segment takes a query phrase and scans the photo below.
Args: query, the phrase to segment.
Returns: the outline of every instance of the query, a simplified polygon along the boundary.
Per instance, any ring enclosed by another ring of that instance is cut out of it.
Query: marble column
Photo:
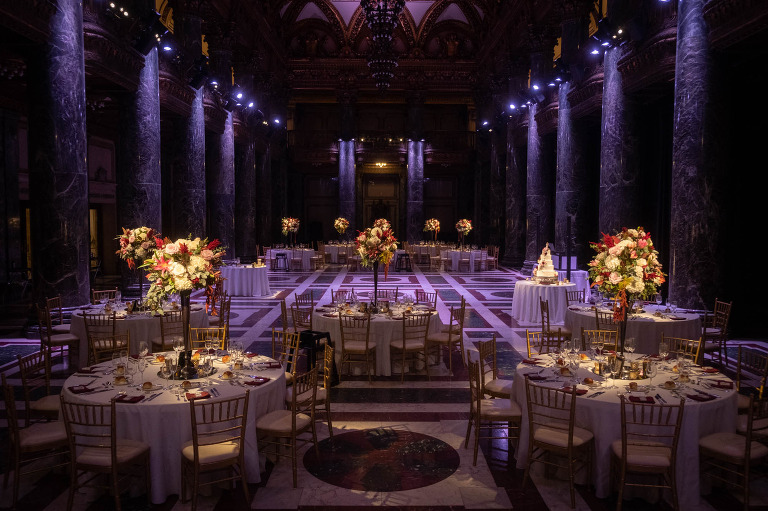
[[[162,232],[161,165],[160,109],[158,71],[158,51],[155,46],[146,56],[144,68],[140,71],[139,84],[136,92],[128,93],[122,105],[117,164],[117,207],[118,225],[127,228],[146,226]]]
[[[356,193],[355,150],[355,140],[343,140],[339,142],[339,215],[349,220],[352,231],[361,230],[365,227],[359,224],[359,220],[356,215],[356,206],[357,202]],[[421,170],[423,177],[423,166]]]
[[[271,155],[271,147],[266,145],[264,152],[256,154],[257,198],[258,223],[257,228],[258,235],[257,242],[261,244],[271,244],[280,239],[274,234],[280,230],[277,216],[281,214],[280,209],[281,201],[285,194],[285,186],[278,180],[273,179]]]
[[[414,243],[423,239],[423,229],[425,220],[424,215],[424,202],[423,198],[424,178],[424,142],[420,140],[408,140],[407,149],[407,185],[406,230],[406,238],[409,243]]]
[[[196,90],[189,118],[179,118],[177,131],[179,138],[173,173],[172,202],[172,224],[171,237],[176,238],[190,235],[204,237],[206,233],[206,192],[205,169],[205,124],[203,104],[203,89]]]
[[[525,258],[527,262],[535,262],[546,242],[553,242],[552,236],[553,226],[552,201],[553,162],[550,156],[554,151],[550,139],[539,134],[536,118],[537,105],[533,104],[529,109],[527,164],[527,189],[526,198],[527,202],[526,215],[527,220],[526,251]]]
[[[19,195],[19,161],[18,114],[0,109],[0,216],[0,241],[3,245],[0,251],[0,281],[8,282],[16,269],[27,267],[22,259],[21,248],[20,212]]]
[[[526,165],[527,160],[526,147],[522,145],[516,145],[513,132],[514,128],[512,121],[507,126],[506,185],[506,213],[505,244],[502,264],[515,268],[521,268],[525,259],[526,233]]]
[[[487,197],[489,217],[487,233],[485,239],[488,244],[500,246],[501,242],[501,231],[506,211],[505,184],[506,170],[505,166],[506,150],[506,130],[504,125],[496,125],[492,133],[490,150],[489,185],[489,193]],[[478,244],[483,243],[479,239]]]
[[[30,197],[32,213],[33,276],[37,298],[61,295],[64,306],[88,303],[90,292],[90,245],[87,159],[86,110],[82,4],[79,0],[59,0],[50,21],[50,35],[42,56],[34,55],[29,58],[27,73],[29,108]]]
[[[623,92],[622,77],[616,66],[624,52],[624,47],[617,47],[606,50],[604,58],[604,73],[601,130],[599,215],[598,227],[600,232],[613,233],[624,227],[634,228],[642,224],[644,219],[641,204],[639,176],[638,138],[634,118],[636,106]]]
[[[208,203],[210,219],[207,231],[210,238],[218,238],[225,247],[231,248],[234,253],[235,243],[235,157],[234,130],[232,113],[228,111],[224,126],[224,132],[220,134],[209,133],[206,145],[206,155]]]
[[[724,199],[727,195],[724,186],[726,178],[723,174],[729,170],[722,162],[727,160],[719,157],[723,137],[718,137],[716,132],[722,124],[721,111],[727,101],[715,97],[708,33],[703,14],[706,0],[687,0],[678,4],[678,32],[677,36],[672,168],[670,244],[669,267],[669,300],[676,300],[681,307],[711,308],[715,297],[723,295],[725,269],[722,264],[726,244]]]
[[[236,144],[235,161],[235,188],[234,192],[235,222],[235,232],[234,253],[236,257],[257,255],[257,244],[261,243],[266,244],[263,237],[257,238],[257,232],[264,237],[264,232],[256,226],[261,213],[257,208],[257,172],[255,146],[253,138],[249,137],[245,142]]]
[[[589,208],[593,197],[588,186],[591,182],[585,153],[587,141],[585,137],[587,132],[571,114],[571,107],[568,96],[571,90],[571,82],[565,82],[560,85],[558,93],[558,116],[555,221],[555,246],[560,254],[565,255],[570,243],[570,254],[577,257],[577,264],[583,265],[587,263],[589,245],[588,241],[594,237],[595,233],[590,231],[589,218]],[[570,221],[570,240],[568,236],[568,227]],[[578,269],[572,265],[573,270]]]

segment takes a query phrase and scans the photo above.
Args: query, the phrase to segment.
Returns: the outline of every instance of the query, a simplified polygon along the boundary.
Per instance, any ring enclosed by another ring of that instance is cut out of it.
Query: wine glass
[[[142,357],[138,359],[137,363],[138,367],[138,371],[140,372],[141,377],[141,381],[143,384],[144,380],[144,373],[147,367],[147,360]]]
[[[659,351],[659,355],[662,361],[666,361],[667,358],[669,354],[669,348],[667,343],[665,342],[661,342],[658,349]]]
[[[677,305],[676,302],[668,302],[668,305],[670,309],[673,314],[675,313],[677,309]]]
[[[169,364],[165,363],[164,362],[161,366],[161,370],[160,370],[162,378],[166,380],[170,380],[170,371]]]
[[[180,352],[184,350],[184,343],[182,339],[174,339],[173,344],[173,349],[176,353],[177,357],[179,356]]]
[[[127,361],[125,369],[128,380],[135,384],[133,376],[136,374],[137,368],[137,361],[130,357]],[[143,378],[142,381],[143,383]]]
[[[631,354],[635,353],[636,345],[636,341],[634,337],[629,337],[625,339],[624,349]]]
[[[657,363],[653,360],[649,360],[646,367],[646,374],[650,379],[650,388],[654,388],[653,383],[653,378],[657,375],[658,371]]]
[[[141,341],[139,344],[139,353],[142,358],[146,356],[149,352],[148,343],[145,341]]]
[[[621,368],[621,360],[617,357],[613,357],[609,359],[608,368],[611,374],[612,382],[611,388],[616,387],[615,381],[616,377],[619,373]]]
[[[658,305],[656,306],[661,306],[663,301],[663,298],[661,293],[657,293],[655,296],[655,303]]]

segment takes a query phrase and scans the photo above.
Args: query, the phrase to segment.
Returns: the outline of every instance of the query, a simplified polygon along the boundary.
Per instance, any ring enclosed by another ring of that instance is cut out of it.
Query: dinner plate
[[[647,385],[638,385],[636,389],[631,389],[629,385],[624,386],[628,392],[633,393],[637,392],[638,393],[645,393],[649,391],[651,386]]]
[[[666,382],[665,382],[661,384],[660,383],[659,388],[666,390],[677,390],[681,388],[681,384],[677,382],[672,382],[674,386],[669,387]]]
[[[593,389],[596,388],[601,387],[601,382],[598,382],[596,381],[592,383],[585,383],[581,382],[580,385],[583,385]]]
[[[157,391],[163,389],[163,385],[157,384],[153,384],[152,388],[147,389],[143,388],[143,385],[139,387],[139,389],[146,393]]]

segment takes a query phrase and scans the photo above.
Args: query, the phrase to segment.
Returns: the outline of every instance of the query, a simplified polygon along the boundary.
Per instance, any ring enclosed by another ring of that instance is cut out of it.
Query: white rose
[[[644,283],[642,279],[637,277],[632,277],[630,284],[627,286],[626,290],[631,293],[641,293],[644,291],[645,287]]]
[[[165,253],[171,255],[175,254],[179,252],[179,245],[176,243],[170,243],[165,245],[164,249]]]
[[[612,272],[609,276],[609,279],[610,283],[616,285],[620,283],[622,279],[620,275],[616,272]]]
[[[191,281],[185,278],[180,278],[175,280],[174,284],[177,291],[191,290],[193,287]]]
[[[130,235],[128,239],[129,243],[134,243],[136,238],[135,237],[134,235]]]
[[[604,260],[607,255],[607,253],[605,252],[601,252],[597,254],[596,259],[597,260]]]
[[[634,269],[635,275],[638,277],[642,278],[643,276],[644,271],[642,267],[640,266],[636,266]]]
[[[179,263],[175,262],[171,262],[169,265],[169,269],[171,274],[177,277],[184,275],[186,273],[186,269],[185,266]]]
[[[622,251],[624,247],[620,244],[618,244],[608,249],[609,255],[615,256],[619,255]]]
[[[368,240],[367,244],[370,246],[375,246],[379,244],[380,242],[379,236],[375,236],[375,235],[368,239]]]
[[[377,227],[375,227],[371,229],[371,235],[377,238],[379,238],[381,237],[383,233],[381,229]]]
[[[202,250],[200,255],[204,260],[208,261],[213,258],[213,251],[207,249],[203,249],[205,250]]]
[[[620,265],[620,261],[618,257],[615,255],[608,255],[605,259],[605,266],[610,270],[615,270]]]
[[[642,258],[638,258],[636,261],[637,266],[642,267],[646,266],[648,264],[646,259]]]
[[[638,235],[638,231],[635,229],[628,229],[628,234],[633,237],[637,237]]]

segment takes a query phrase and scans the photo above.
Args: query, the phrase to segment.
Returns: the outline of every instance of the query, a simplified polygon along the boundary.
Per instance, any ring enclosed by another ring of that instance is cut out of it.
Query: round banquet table
[[[354,250],[354,245],[350,244],[332,244],[325,244],[325,251],[330,257],[330,262],[333,264],[338,264],[338,256],[340,249],[350,250],[349,249]],[[348,255],[352,255],[349,251],[348,254]]]
[[[627,323],[626,337],[634,337],[636,341],[636,351],[644,353],[656,353],[663,334],[668,337],[675,337],[696,340],[701,336],[701,320],[699,315],[694,313],[683,313],[669,314],[665,312],[666,308],[653,305],[645,305],[645,313],[629,315]],[[581,328],[590,329],[596,329],[595,310],[590,306],[572,305],[565,311],[565,326],[580,336]],[[600,311],[609,312],[608,308],[601,308]],[[655,316],[658,311],[661,316]],[[673,319],[669,316],[675,317],[681,319]]]
[[[392,371],[390,356],[390,341],[402,339],[402,324],[401,320],[391,318],[384,314],[376,314],[371,316],[370,334],[369,343],[376,345],[376,364],[375,375],[392,376]],[[340,367],[341,355],[341,335],[338,314],[332,306],[316,308],[312,315],[312,329],[316,331],[328,331],[336,348],[335,354],[337,366]],[[435,332],[440,330],[443,324],[438,314],[433,312],[429,325],[429,332]],[[420,310],[419,306],[413,306],[416,311]]]
[[[225,266],[221,268],[221,274],[224,280],[224,291],[233,296],[266,296],[271,295],[271,290],[269,284],[267,266],[254,267],[249,265],[238,265],[236,266]]]
[[[163,504],[171,494],[181,495],[181,449],[183,444],[192,440],[192,434],[189,404],[183,396],[179,399],[167,388],[170,382],[157,376],[160,365],[150,364],[144,374],[144,380],[167,387],[156,398],[135,403],[116,403],[117,437],[143,441],[150,445],[150,466],[152,480],[151,499],[154,504]],[[240,371],[241,374],[268,377],[269,381],[258,386],[229,384],[217,377],[229,366],[219,363],[214,363],[218,371],[212,378],[213,385],[206,384],[204,379],[192,380],[204,382],[202,388],[207,390],[214,386],[222,399],[231,398],[250,390],[245,443],[245,470],[250,483],[260,483],[260,462],[256,435],[255,422],[258,418],[272,411],[285,408],[285,374],[283,369],[249,370]],[[88,385],[92,388],[104,388],[103,383],[113,381],[113,376],[103,374],[104,369],[109,369],[112,363],[92,367],[103,369],[98,372],[99,378],[74,375],[67,379],[62,390],[65,400],[81,403],[106,404],[121,390],[125,390],[128,396],[152,394],[127,386],[111,386],[109,390],[92,394],[71,392],[71,388],[80,385]],[[234,381],[251,381],[247,376]],[[267,361],[265,356],[251,360]],[[137,372],[136,379],[140,378]]]
[[[561,283],[549,285],[543,285],[527,280],[523,280],[515,282],[512,305],[512,317],[521,325],[541,325],[540,299],[549,300],[550,325],[563,324],[565,317],[565,311],[567,307],[566,291],[573,291],[578,288],[574,283],[567,284]]]
[[[701,402],[686,397],[678,447],[676,477],[680,509],[697,509],[700,498],[699,477],[699,439],[707,435],[719,432],[735,432],[737,411],[737,394],[735,390],[706,389],[697,385],[691,385],[678,393],[682,396],[697,394],[694,388],[718,397],[714,400]],[[577,397],[575,424],[592,432],[595,440],[595,454],[592,474],[597,498],[607,498],[615,489],[611,489],[611,442],[621,439],[620,399],[616,389],[597,386],[586,394]],[[525,388],[525,373],[538,373],[542,366],[552,366],[551,357],[540,357],[540,364],[535,366],[522,363],[517,366],[512,389],[512,398],[521,406],[523,418],[521,428],[519,445],[515,452],[518,468],[524,469],[527,461],[529,430]],[[672,392],[658,387],[648,392],[649,397],[659,395],[669,404],[677,403],[680,399]],[[588,376],[597,381],[603,379],[586,368],[592,366],[593,361],[587,361],[577,370],[579,381]],[[554,380],[552,368],[545,368],[540,375],[549,377],[546,381],[536,381],[536,385],[562,386],[563,382]],[[668,380],[673,373],[661,368],[653,380],[656,385]],[[618,391],[626,392],[627,381],[617,380]],[[724,375],[706,375],[706,379],[729,380]],[[696,371],[691,379],[696,380],[701,373]],[[647,380],[638,380],[639,385],[648,384]],[[600,396],[590,397],[600,391],[605,391]],[[588,388],[582,384],[577,388]],[[640,397],[646,394],[634,393]],[[584,477],[583,471],[577,477]]]
[[[459,261],[462,254],[469,253],[469,271],[474,273],[475,263],[476,259],[481,259],[482,250],[460,251],[462,250],[445,250],[441,252],[441,257],[451,259],[450,271],[459,271]]]
[[[578,291],[584,291],[585,296],[585,300],[589,301],[590,293],[589,275],[587,271],[581,270],[571,270],[569,282],[575,284]],[[563,281],[567,278],[567,274],[566,270],[558,270],[558,280]]]
[[[137,353],[140,341],[146,341],[149,345],[153,339],[161,335],[160,319],[151,312],[142,312],[134,314],[127,314],[124,308],[118,308],[116,318],[116,333],[121,334],[129,332],[131,345],[128,353]],[[70,332],[80,338],[79,361],[79,367],[87,366],[89,348],[83,312],[94,313],[103,313],[103,307],[93,306],[87,309],[74,311],[71,318]],[[208,317],[202,305],[192,305],[190,309],[190,327],[201,328],[209,326]]]
[[[311,258],[315,255],[315,251],[311,249],[292,249],[288,248],[284,249],[275,248],[267,251],[267,259],[272,259],[276,253],[285,253],[287,256],[287,263],[290,269],[290,260],[296,258],[302,258],[302,270],[307,271],[311,269]]]

